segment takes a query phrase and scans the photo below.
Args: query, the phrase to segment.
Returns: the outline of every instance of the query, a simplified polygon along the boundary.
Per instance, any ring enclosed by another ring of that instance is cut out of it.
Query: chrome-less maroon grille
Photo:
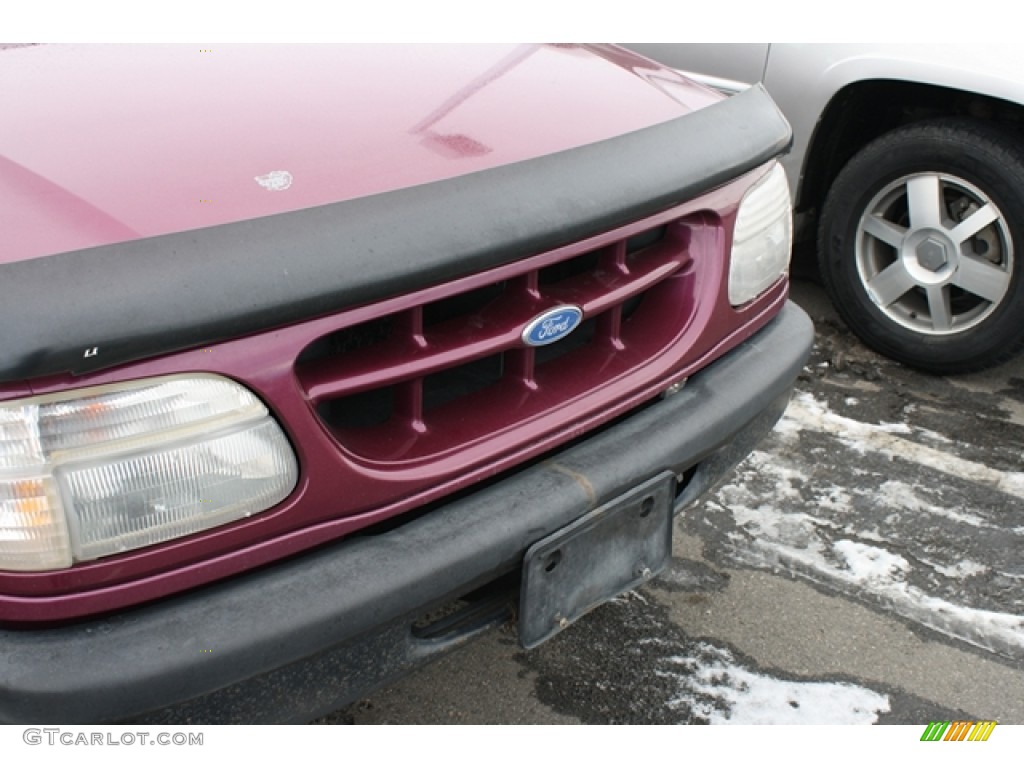
[[[677,338],[692,316],[692,271],[688,269],[689,228],[682,222],[674,222],[554,263],[532,267],[527,259],[520,274],[336,331],[312,343],[296,361],[296,376],[324,424],[346,450],[366,460],[384,462],[422,460],[484,440],[583,398],[649,362]],[[585,321],[564,339],[544,347],[528,347],[520,337],[529,322],[543,312],[561,304],[581,307]]]

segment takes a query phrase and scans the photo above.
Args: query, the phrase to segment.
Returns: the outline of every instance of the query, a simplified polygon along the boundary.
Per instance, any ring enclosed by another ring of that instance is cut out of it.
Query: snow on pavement
[[[747,566],[780,569],[872,602],[942,634],[1013,658],[1024,659],[1024,618],[1020,610],[1024,574],[1015,555],[1005,555],[1002,564],[985,548],[987,541],[1020,535],[1020,530],[1006,529],[1005,520],[1024,498],[1024,473],[1000,471],[912,441],[916,431],[905,424],[868,424],[837,414],[807,393],[798,393],[769,441],[751,455],[705,507],[707,514],[731,517],[724,544],[731,559]],[[922,474],[939,472],[968,488],[983,488],[1002,502],[974,508],[958,502],[938,503],[950,493],[945,482],[893,480],[894,471],[885,464],[894,460],[920,465]],[[999,581],[1002,603],[992,600],[982,608],[963,585],[967,579]],[[813,457],[805,444],[817,440]],[[849,480],[836,479],[837,470],[848,475]],[[975,536],[990,537],[977,543],[970,540]],[[930,433],[922,439],[939,442]]]
[[[664,659],[658,674],[674,679],[679,685],[679,694],[668,702],[670,706],[706,719],[710,724],[836,725],[876,723],[879,715],[891,711],[888,696],[854,684],[838,682],[814,682],[783,680],[750,670],[735,662],[729,650],[701,643],[696,654],[688,656],[672,656]]]

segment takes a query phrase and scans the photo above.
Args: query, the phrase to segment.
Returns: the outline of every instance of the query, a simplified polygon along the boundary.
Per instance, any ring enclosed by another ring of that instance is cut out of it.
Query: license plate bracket
[[[651,579],[665,568],[671,555],[673,502],[675,494],[675,475],[665,472],[610,501],[534,544],[527,550],[522,571],[519,619],[519,639],[524,648],[532,649],[567,627],[595,607]]]

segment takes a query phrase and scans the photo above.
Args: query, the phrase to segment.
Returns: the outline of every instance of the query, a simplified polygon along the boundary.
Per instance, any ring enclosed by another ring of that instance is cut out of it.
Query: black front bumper
[[[416,619],[458,597],[487,594],[488,585],[514,583],[528,546],[620,494],[668,469],[684,479],[676,503],[677,512],[711,487],[769,431],[785,409],[794,380],[807,359],[813,339],[811,320],[796,306],[788,303],[778,317],[752,338],[691,379],[680,393],[655,403],[572,447],[391,531],[346,540],[236,578],[109,618],[49,630],[0,630],[0,722],[302,722],[344,704],[504,618],[503,603],[485,601],[425,630],[413,626]]]

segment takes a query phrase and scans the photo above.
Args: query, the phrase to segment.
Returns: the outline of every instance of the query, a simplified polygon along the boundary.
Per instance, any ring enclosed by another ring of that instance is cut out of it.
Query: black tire
[[[843,321],[870,347],[905,364],[934,373],[963,373],[1005,362],[1024,346],[1024,150],[1016,136],[990,124],[958,119],[946,119],[913,124],[889,132],[862,148],[845,166],[832,185],[822,212],[818,237],[818,260],[823,283]]]

